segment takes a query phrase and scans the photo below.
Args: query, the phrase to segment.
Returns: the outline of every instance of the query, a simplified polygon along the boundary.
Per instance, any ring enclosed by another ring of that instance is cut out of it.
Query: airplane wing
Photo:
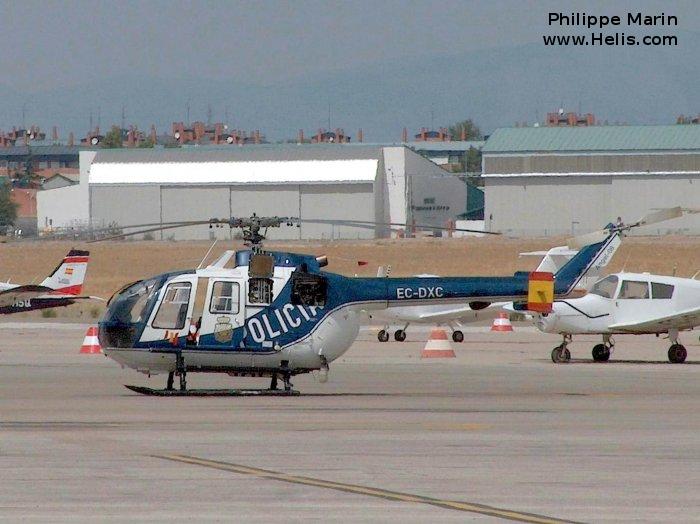
[[[57,299],[76,300],[84,299],[103,300],[102,298],[93,296],[82,296],[63,293],[58,292],[48,287],[40,285],[23,285],[5,290],[0,293],[0,307],[4,307],[11,306],[17,302],[30,300],[36,303],[38,301],[56,301]]]
[[[612,330],[627,331],[631,333],[640,332],[648,333],[651,332],[663,332],[669,329],[677,329],[679,330],[690,329],[696,326],[700,325],[700,307],[697,307],[678,312],[672,315],[661,317],[645,319],[638,322],[633,322],[614,324],[608,327]]]
[[[41,300],[50,301],[48,300],[55,301],[56,299],[79,300],[96,300],[106,302],[105,298],[94,296],[78,296],[67,294],[43,294],[32,299],[35,301],[43,301]]]
[[[0,307],[11,306],[17,302],[35,298],[46,294],[52,291],[52,289],[48,287],[39,285],[22,285],[0,292]]]

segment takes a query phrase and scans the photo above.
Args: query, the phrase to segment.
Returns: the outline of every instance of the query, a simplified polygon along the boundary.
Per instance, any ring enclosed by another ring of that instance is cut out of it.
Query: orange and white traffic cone
[[[424,348],[421,353],[421,358],[455,358],[455,353],[450,343],[445,330],[441,328],[436,328],[431,331],[430,336]]]
[[[501,312],[498,317],[494,319],[492,324],[491,331],[502,332],[512,332],[513,328],[507,313]]]
[[[89,327],[84,338],[84,340],[79,352],[81,354],[100,354],[102,353],[100,344],[98,338],[98,327]]]

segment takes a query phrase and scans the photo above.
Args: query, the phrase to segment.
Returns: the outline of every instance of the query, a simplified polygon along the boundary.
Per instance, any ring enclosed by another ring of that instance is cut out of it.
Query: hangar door
[[[214,217],[219,218],[229,218],[229,193],[228,186],[162,186],[160,197],[162,222],[168,222],[198,220],[207,220]],[[165,230],[161,232],[163,239],[171,238],[175,240],[194,239],[192,240],[225,239],[232,238],[232,233],[228,227],[210,229],[205,225]]]
[[[375,204],[373,184],[353,184],[301,185],[299,217],[306,218],[371,221],[375,221]],[[302,223],[301,234],[304,239],[342,239],[375,238],[375,230],[355,227],[323,224],[312,224]]]

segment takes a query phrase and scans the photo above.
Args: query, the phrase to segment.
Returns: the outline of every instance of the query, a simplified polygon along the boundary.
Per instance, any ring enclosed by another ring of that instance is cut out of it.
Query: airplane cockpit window
[[[605,298],[612,298],[617,288],[618,282],[618,277],[614,275],[610,275],[595,283],[590,292],[592,294],[598,295]]]
[[[649,299],[649,284],[648,282],[625,280],[621,286],[618,299]]]
[[[177,282],[168,285],[157,313],[152,324],[153,328],[166,329],[181,329],[184,327],[189,303],[191,288],[191,284],[187,282]]]
[[[674,286],[666,284],[652,282],[652,299],[671,299],[673,295],[674,290]]]
[[[210,306],[210,312],[220,314],[237,314],[239,311],[239,284],[235,282],[221,281],[216,281],[213,285]]]

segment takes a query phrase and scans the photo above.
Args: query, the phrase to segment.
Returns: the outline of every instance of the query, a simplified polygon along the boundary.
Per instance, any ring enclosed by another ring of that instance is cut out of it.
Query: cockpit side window
[[[626,280],[621,285],[619,296],[618,299],[646,299],[650,298],[649,291],[649,282]]]
[[[652,299],[671,299],[673,295],[674,289],[673,285],[664,284],[660,283],[652,282]]]
[[[156,289],[157,279],[152,279],[147,281],[140,281],[125,287],[114,295],[110,300],[109,305],[108,312],[106,316],[109,320],[124,323],[135,323],[142,322],[146,320],[145,316],[150,313],[148,305],[153,294]]]
[[[160,329],[182,329],[185,325],[191,290],[191,284],[187,282],[176,282],[168,285],[157,313],[153,320],[152,327]]]
[[[618,277],[614,275],[610,275],[594,284],[594,285],[591,289],[590,293],[606,298],[612,298],[617,288],[618,282]]]

